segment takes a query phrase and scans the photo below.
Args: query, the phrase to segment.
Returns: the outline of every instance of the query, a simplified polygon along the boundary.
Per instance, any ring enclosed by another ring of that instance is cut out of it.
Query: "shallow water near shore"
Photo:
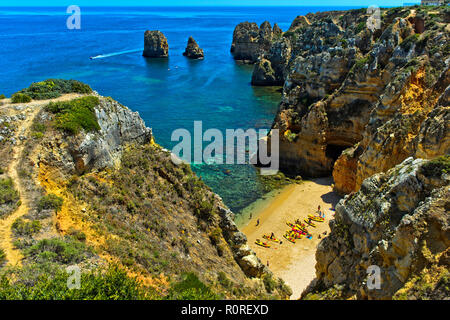
[[[152,128],[157,143],[170,150],[177,142],[171,141],[171,134],[175,129],[184,128],[192,132],[194,121],[202,120],[204,129],[215,128],[220,130],[241,128],[270,129],[282,96],[277,88],[251,87],[250,82],[253,67],[236,63],[230,54],[230,49],[234,27],[242,21],[254,21],[260,24],[267,19],[272,25],[276,23],[286,31],[295,17],[310,12],[330,10],[338,7],[273,7],[183,8],[178,7],[166,8],[128,8],[124,7],[110,8],[81,7],[81,30],[67,30],[66,25],[66,7],[52,8],[0,8],[0,94],[9,95],[35,82],[50,78],[76,79],[87,83],[102,95],[112,97],[140,114],[148,126]],[[196,165],[192,168],[224,201],[234,212],[239,211],[264,194],[254,168],[249,165]],[[162,31],[169,40],[169,59],[146,59],[142,57],[143,35],[146,29]],[[205,52],[205,60],[192,61],[182,56],[189,35],[193,36]],[[98,57],[91,61],[88,57]]]
[[[272,193],[265,199],[257,201],[243,210],[244,214],[237,217],[236,220],[240,230],[247,236],[248,244],[256,253],[263,263],[269,264],[270,270],[280,277],[294,290],[291,299],[298,299],[302,292],[315,277],[315,255],[318,243],[330,230],[328,222],[334,218],[334,208],[341,198],[332,191],[332,177],[304,181],[298,184],[291,184],[282,189]],[[304,237],[297,240],[295,244],[289,242],[282,236],[290,229],[285,222],[292,222],[298,219],[302,221],[307,218],[309,214],[315,215],[319,204],[326,216],[325,222],[316,223],[316,227],[307,227],[312,236],[311,240]],[[264,248],[255,244],[256,239],[264,240],[263,236],[272,234],[283,243],[271,243],[271,248]],[[249,213],[252,213],[252,219],[249,218]],[[255,223],[259,218],[260,224]],[[246,220],[243,216],[247,216]]]
[[[238,228],[242,229],[251,223],[254,223],[258,219],[260,214],[270,206],[276,205],[277,200],[284,198],[282,194],[288,195],[293,189],[296,184],[290,184],[279,189],[273,190],[259,198],[243,209],[237,212],[236,216],[234,220]]]

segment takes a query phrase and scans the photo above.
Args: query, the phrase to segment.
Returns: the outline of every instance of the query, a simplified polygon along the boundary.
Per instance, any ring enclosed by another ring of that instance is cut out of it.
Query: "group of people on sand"
[[[322,210],[320,204],[316,212],[317,216],[325,220],[325,212]],[[274,240],[278,241],[275,237],[274,233],[272,231],[270,235],[270,236],[265,239],[269,238],[267,239],[269,240]],[[302,225],[302,221],[301,223],[300,219],[296,219],[295,222],[295,224],[300,225]],[[312,235],[309,233],[308,234],[307,232],[306,237],[310,239],[312,238]],[[257,219],[256,226],[259,226],[260,224],[260,219]],[[312,223],[312,219],[310,218],[308,218],[309,223]],[[326,235],[326,232],[324,232],[323,235]],[[319,235],[319,240],[321,237],[321,235]],[[294,237],[293,233],[291,236]],[[282,242],[280,241],[279,243],[281,244]]]
[[[325,219],[325,215],[324,211],[321,210],[321,206],[319,204],[317,212],[318,216],[324,219]],[[296,219],[295,222],[297,224],[301,224],[301,223],[300,219]],[[260,220],[258,217],[257,221],[256,226],[259,226],[260,222]],[[311,222],[311,220],[309,217],[309,222]],[[271,239],[272,239],[273,234],[272,232]]]

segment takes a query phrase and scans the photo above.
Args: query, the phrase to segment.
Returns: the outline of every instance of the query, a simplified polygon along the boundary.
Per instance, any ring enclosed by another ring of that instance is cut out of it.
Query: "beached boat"
[[[274,237],[272,238],[271,239],[270,235],[263,235],[263,238],[277,243],[280,243],[280,240]]]
[[[304,220],[305,222],[306,223],[310,226],[315,228],[317,226],[311,221],[306,219]]]
[[[255,241],[255,245],[256,244],[263,247],[268,248],[272,247],[271,246],[271,245],[265,242],[263,242],[258,239]]]
[[[317,216],[309,215],[308,214],[308,218],[314,221],[319,222],[324,222],[325,220],[325,218]]]
[[[296,239],[291,237],[290,236],[289,234],[286,234],[282,236],[284,237],[284,238],[290,242],[294,243],[295,245]]]

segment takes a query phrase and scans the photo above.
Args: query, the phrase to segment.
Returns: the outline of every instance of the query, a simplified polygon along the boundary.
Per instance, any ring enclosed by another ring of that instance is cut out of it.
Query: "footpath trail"
[[[269,267],[277,276],[282,278],[293,290],[292,299],[298,299],[302,292],[315,277],[315,255],[318,244],[324,236],[324,232],[329,233],[329,220],[333,218],[335,205],[341,198],[331,190],[332,178],[320,178],[298,184],[289,185],[265,206],[252,214],[253,218],[241,231],[247,236],[249,245],[256,253],[263,263],[269,263]],[[295,244],[288,242],[283,236],[288,228],[286,221],[292,222],[299,218],[302,222],[310,214],[315,215],[319,204],[326,215],[326,221],[322,223],[316,223],[316,228],[308,227],[309,232],[313,235],[312,239],[301,238]],[[264,248],[255,244],[256,239],[268,242],[261,236],[272,233],[279,239],[283,241],[281,245],[273,243],[272,248]],[[260,222],[257,227],[257,218]]]
[[[22,135],[28,138],[30,137],[30,129],[36,116],[43,107],[51,101],[66,101],[81,96],[77,94],[67,94],[58,98],[49,100],[34,101],[24,104],[17,104],[25,107],[32,112],[27,113],[26,119],[20,122],[15,137],[16,143],[12,151],[13,155],[6,172],[9,177],[13,180],[15,189],[19,192],[20,198],[20,206],[11,214],[0,220],[0,247],[5,252],[7,263],[13,266],[21,264],[22,256],[20,250],[16,249],[13,244],[12,225],[16,219],[25,215],[29,209],[29,201],[26,196],[27,192],[22,182],[19,172],[19,164],[22,158],[25,145],[25,142],[20,140],[18,136]],[[7,104],[0,109],[14,108],[15,105]]]

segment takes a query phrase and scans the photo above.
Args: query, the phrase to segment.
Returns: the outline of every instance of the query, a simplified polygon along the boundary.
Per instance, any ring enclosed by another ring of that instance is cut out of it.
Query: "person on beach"
[[[270,239],[274,239],[274,233],[272,231],[270,238]]]
[[[319,217],[324,218],[325,218],[325,215],[322,211],[320,205],[318,207],[318,211]]]
[[[256,226],[259,226],[260,222],[259,218],[258,220],[257,218],[257,222]]]

